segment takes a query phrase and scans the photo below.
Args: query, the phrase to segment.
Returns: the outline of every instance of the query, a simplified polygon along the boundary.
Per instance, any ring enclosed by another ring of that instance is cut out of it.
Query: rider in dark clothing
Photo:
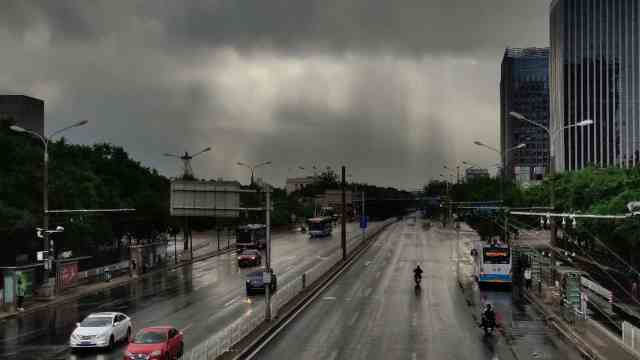
[[[418,264],[414,270],[413,269],[414,274],[414,278],[421,278],[423,271]]]
[[[494,325],[496,321],[496,317],[495,313],[492,308],[490,304],[487,304],[483,314],[484,320],[488,322],[488,325]]]

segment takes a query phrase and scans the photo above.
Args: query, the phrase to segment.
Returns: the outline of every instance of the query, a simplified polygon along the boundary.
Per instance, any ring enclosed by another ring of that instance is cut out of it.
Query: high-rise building
[[[42,135],[44,134],[44,101],[39,99],[23,95],[0,95],[0,121],[7,120],[14,124]]]
[[[516,166],[521,169],[528,168],[532,173],[534,168],[543,168],[547,166],[549,157],[548,135],[545,130],[530,123],[516,119],[509,115],[510,112],[518,112],[533,121],[547,127],[549,123],[549,48],[507,48],[504,53],[501,69],[500,96],[500,110],[501,116],[500,129],[501,133],[500,150],[504,154],[503,165],[506,176],[513,177]],[[515,147],[524,143],[527,147],[515,149]]]
[[[640,60],[639,0],[554,0],[551,5],[550,29],[551,55],[550,65],[551,71],[551,117],[552,127],[559,129],[588,120],[595,122],[591,125],[560,130],[554,148],[555,163],[558,170],[575,170],[591,165],[602,167],[622,166],[628,167],[638,163],[640,143],[640,109],[638,99],[640,95]]]

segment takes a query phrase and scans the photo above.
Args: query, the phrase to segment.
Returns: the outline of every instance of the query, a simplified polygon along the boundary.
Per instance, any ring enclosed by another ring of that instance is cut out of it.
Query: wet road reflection
[[[244,276],[256,268],[238,268],[235,254],[230,253],[165,272],[153,274],[138,281],[85,296],[80,299],[0,322],[0,359],[121,359],[126,346],[121,344],[113,351],[83,351],[72,355],[67,346],[69,334],[75,329],[75,324],[90,313],[101,311],[120,311],[132,317],[134,331],[147,326],[169,324],[185,330],[185,345],[187,349],[197,344],[247,312],[262,309],[263,305],[260,297],[250,300],[244,295]],[[323,239],[309,239],[306,234],[296,233],[275,234],[273,238],[273,266],[282,284],[297,278],[301,272],[323,260],[322,256],[338,250],[340,234],[337,228],[332,237]],[[348,236],[356,232],[357,224],[348,224]]]

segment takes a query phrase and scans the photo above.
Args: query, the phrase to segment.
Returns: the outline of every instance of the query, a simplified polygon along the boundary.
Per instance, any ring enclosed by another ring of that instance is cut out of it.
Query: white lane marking
[[[328,296],[327,296],[322,299],[324,300],[336,300],[336,297]]]
[[[412,327],[417,327],[417,318],[414,317],[412,320]]]
[[[353,326],[357,319],[359,315],[359,311],[357,312],[356,312],[352,318],[349,323],[349,326]]]
[[[414,351],[411,355],[411,359],[414,360],[418,359],[417,358],[417,356],[415,352]]]
[[[185,328],[181,329],[182,332],[186,332],[187,330],[193,326],[193,323],[188,324]]]
[[[227,307],[232,304],[238,300],[239,300],[240,296],[238,296],[234,298],[228,302],[224,304],[224,307]]]

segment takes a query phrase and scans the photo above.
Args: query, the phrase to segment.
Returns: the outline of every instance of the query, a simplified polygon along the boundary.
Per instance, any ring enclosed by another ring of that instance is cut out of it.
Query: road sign
[[[360,219],[360,228],[362,229],[366,229],[368,224],[368,216],[362,216]]]

